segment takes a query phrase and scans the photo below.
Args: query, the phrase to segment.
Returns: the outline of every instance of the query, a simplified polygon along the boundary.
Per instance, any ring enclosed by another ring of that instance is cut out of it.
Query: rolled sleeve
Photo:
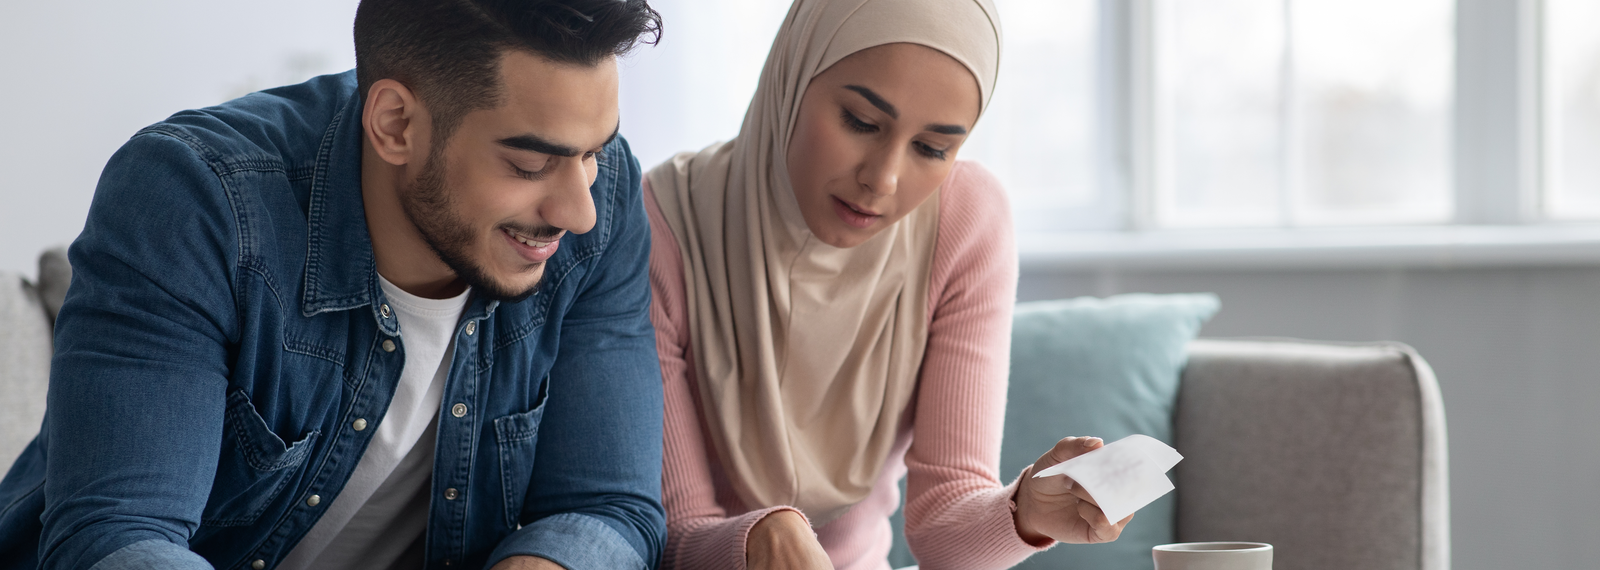
[[[89,570],[146,570],[152,568],[160,568],[174,570],[213,570],[212,565],[198,555],[180,546],[164,540],[152,539],[133,543],[118,549],[95,564]]]
[[[559,564],[569,570],[610,569],[646,569],[647,565],[627,539],[599,519],[584,514],[568,513],[544,518],[520,529],[503,541],[490,557],[490,567],[511,556],[536,556]]]

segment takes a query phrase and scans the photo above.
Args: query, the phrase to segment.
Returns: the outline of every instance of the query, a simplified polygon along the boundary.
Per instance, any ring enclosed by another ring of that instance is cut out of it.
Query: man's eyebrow
[[[925,130],[940,134],[953,135],[964,135],[969,132],[964,126],[949,124],[930,124],[925,126]]]
[[[846,85],[845,88],[859,94],[875,107],[892,117],[898,119],[899,115],[895,106],[885,100],[876,93],[867,87],[856,85]]]
[[[572,147],[552,142],[532,134],[524,134],[516,136],[504,138],[497,141],[500,145],[515,149],[565,157],[575,157],[583,152]],[[608,145],[617,138],[620,131],[620,122],[605,141],[598,146],[603,147]]]
[[[548,141],[536,135],[527,134],[504,138],[497,141],[500,145],[514,149],[564,157],[573,157],[579,155],[580,151],[569,146]]]

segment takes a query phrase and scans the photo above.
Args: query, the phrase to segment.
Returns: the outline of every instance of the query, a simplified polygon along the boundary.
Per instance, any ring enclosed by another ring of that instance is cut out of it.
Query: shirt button
[[[306,500],[306,506],[314,507],[320,504],[320,495],[314,494],[309,496]]]
[[[457,403],[452,406],[451,411],[452,415],[458,418],[464,417],[467,413],[468,409],[464,403]]]
[[[363,431],[367,426],[367,422],[364,418],[359,418],[354,420],[352,424],[352,428],[356,431]]]
[[[385,319],[391,318],[392,314],[390,307],[386,304],[382,304],[380,307],[380,315]]]
[[[387,339],[382,342],[382,347],[385,352],[394,352],[396,348],[396,344],[391,340]]]
[[[476,328],[475,321],[469,321],[466,325],[465,330],[466,334],[470,336],[474,334]]]
[[[447,488],[444,492],[445,499],[450,500],[454,500],[459,497],[459,493],[457,489],[453,488]]]
[[[265,568],[265,564],[264,560],[258,559],[251,563],[251,567],[255,570],[262,570]]]

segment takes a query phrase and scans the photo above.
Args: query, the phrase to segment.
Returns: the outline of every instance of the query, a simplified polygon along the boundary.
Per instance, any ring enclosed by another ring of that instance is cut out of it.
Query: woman
[[[905,535],[922,568],[1005,568],[1056,541],[1113,541],[1127,521],[1111,522],[1063,476],[1032,480],[1030,473],[1102,445],[1094,438],[1065,438],[1009,486],[997,474],[1004,408],[1010,322],[1017,268],[1008,209],[1000,185],[978,165],[953,161],[993,91],[1000,37],[991,0],[796,0],[778,34],[738,138],[661,164],[647,176],[646,205],[651,217],[653,310],[667,403],[663,498],[670,522],[665,568],[886,568],[899,477],[908,476]]]

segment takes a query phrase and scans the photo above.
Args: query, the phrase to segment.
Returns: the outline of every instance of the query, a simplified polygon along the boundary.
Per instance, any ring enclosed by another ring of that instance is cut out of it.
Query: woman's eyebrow
[[[856,85],[847,85],[843,87],[859,94],[871,104],[891,117],[898,119],[899,115],[895,106],[885,100],[876,93],[867,87]]]
[[[930,124],[925,126],[925,130],[940,134],[951,135],[964,135],[969,132],[964,126],[949,124]]]

